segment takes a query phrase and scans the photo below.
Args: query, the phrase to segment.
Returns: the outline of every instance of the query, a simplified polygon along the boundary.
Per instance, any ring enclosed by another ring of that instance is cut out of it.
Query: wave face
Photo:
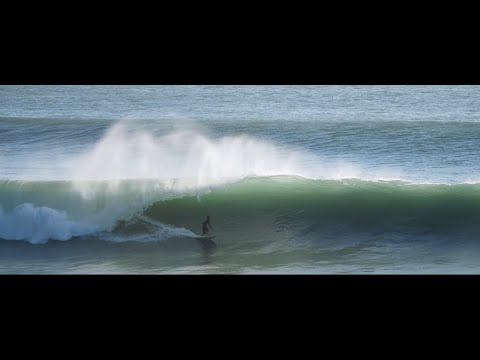
[[[316,180],[294,176],[248,177],[235,183],[197,191],[177,191],[158,181],[126,181],[116,183],[114,188],[109,182],[83,183],[83,189],[89,188],[89,193],[79,192],[78,184],[70,182],[1,182],[0,187],[3,207],[0,213],[0,238],[11,240],[26,240],[32,243],[42,243],[50,239],[65,240],[75,237],[93,234],[101,239],[120,241],[157,241],[170,237],[193,236],[201,231],[200,224],[206,215],[210,215],[216,231],[229,238],[294,239],[313,239],[352,234],[359,236],[405,236],[418,238],[428,236],[461,238],[477,235],[480,228],[480,184],[445,185],[413,184],[401,182],[376,182],[357,180]]]
[[[244,237],[267,236],[278,237],[286,232],[292,238],[320,238],[324,236],[336,236],[344,234],[389,235],[395,234],[410,237],[420,237],[433,235],[443,237],[477,236],[480,229],[480,185],[471,184],[453,185],[424,185],[399,182],[373,182],[357,180],[345,180],[341,181],[308,179],[297,177],[282,176],[272,177],[251,178],[204,195],[200,201],[194,197],[186,197],[155,203],[145,211],[145,215],[168,223],[198,227],[199,220],[209,213],[221,229],[232,233],[243,233]]]

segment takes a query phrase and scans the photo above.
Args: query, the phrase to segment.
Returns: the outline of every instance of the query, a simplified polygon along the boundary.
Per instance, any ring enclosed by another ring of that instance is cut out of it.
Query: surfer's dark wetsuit
[[[210,219],[208,215],[207,218],[203,223],[202,221],[202,236],[207,235],[209,231],[208,227],[209,225],[212,230],[212,228],[210,223]]]

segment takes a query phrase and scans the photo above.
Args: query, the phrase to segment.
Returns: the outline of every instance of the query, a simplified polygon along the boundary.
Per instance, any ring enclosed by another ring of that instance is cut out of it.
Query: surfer
[[[207,218],[203,223],[202,221],[202,232],[203,230],[202,236],[203,236],[207,235],[209,231],[208,226],[210,226],[210,229],[214,230],[213,229],[210,223],[210,218],[208,215]]]

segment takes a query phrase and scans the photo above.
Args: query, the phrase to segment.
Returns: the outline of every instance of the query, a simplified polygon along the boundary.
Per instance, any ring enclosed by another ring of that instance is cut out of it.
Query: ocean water
[[[480,274],[480,86],[0,86],[0,274],[265,274]],[[210,215],[214,244],[198,239],[205,216]]]

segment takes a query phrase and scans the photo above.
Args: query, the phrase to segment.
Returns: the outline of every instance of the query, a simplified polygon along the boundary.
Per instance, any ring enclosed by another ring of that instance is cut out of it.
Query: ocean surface
[[[422,274],[480,274],[480,86],[0,86],[0,274]],[[198,239],[205,216],[210,215],[214,244]]]

